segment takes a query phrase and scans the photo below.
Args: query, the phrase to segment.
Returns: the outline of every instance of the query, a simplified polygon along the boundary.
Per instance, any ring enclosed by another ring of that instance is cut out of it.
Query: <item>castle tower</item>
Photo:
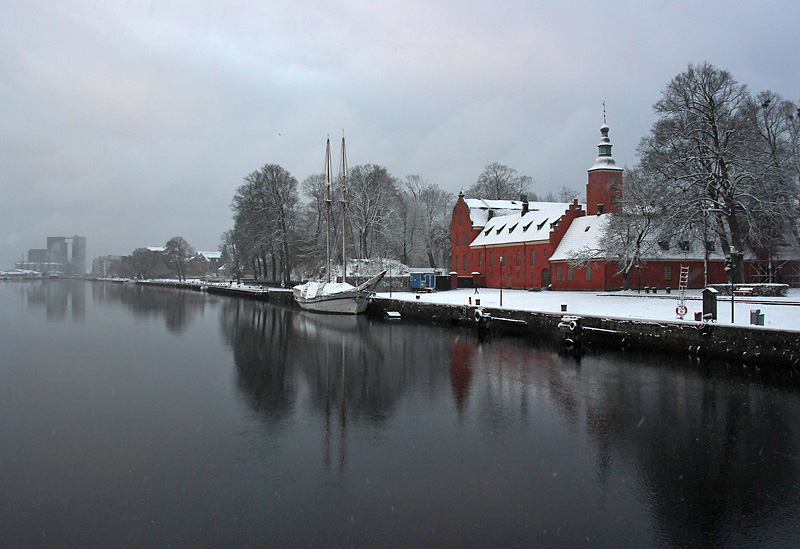
[[[618,212],[618,203],[622,186],[622,175],[623,169],[617,166],[611,154],[612,145],[608,136],[609,128],[605,123],[600,129],[601,133],[601,139],[598,145],[599,154],[594,164],[588,171],[588,180],[586,189],[587,207],[587,215]]]

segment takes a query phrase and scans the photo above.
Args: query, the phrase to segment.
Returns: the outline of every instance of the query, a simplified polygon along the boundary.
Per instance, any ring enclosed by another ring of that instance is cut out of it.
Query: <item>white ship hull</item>
[[[354,287],[348,284],[308,282],[294,287],[293,292],[296,301],[302,309],[315,312],[338,314],[362,314],[366,309],[376,284],[382,279],[386,272],[385,270],[358,287]]]

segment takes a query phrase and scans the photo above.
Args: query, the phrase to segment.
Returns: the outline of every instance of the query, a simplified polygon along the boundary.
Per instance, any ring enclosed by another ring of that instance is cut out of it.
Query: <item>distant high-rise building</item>
[[[86,237],[82,237],[76,235],[72,237],[72,253],[71,257],[72,273],[76,275],[82,275],[86,274]]]
[[[68,245],[65,237],[47,237],[47,247],[52,253],[52,262],[59,263],[65,266],[68,262],[69,258],[68,253]]]
[[[27,261],[16,261],[16,268],[32,270],[49,275],[59,275],[82,276],[86,274],[86,237],[76,235],[72,237],[47,237],[47,249],[29,249]],[[71,240],[71,255],[70,252],[70,244]]]

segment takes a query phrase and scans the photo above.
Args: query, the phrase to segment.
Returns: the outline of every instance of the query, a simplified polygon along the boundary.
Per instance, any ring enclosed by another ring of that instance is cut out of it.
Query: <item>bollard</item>
[[[471,306],[472,302],[472,298],[471,295],[468,299],[468,302]]]
[[[566,312],[567,310],[567,304],[561,304],[561,312]]]
[[[481,301],[480,298],[476,298],[475,300],[475,304],[476,306],[480,306]]]

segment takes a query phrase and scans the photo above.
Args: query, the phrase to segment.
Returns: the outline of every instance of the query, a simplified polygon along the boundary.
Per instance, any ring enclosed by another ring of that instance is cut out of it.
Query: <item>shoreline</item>
[[[732,325],[724,321],[730,299],[721,299],[720,322],[711,322],[658,318],[639,318],[618,314],[613,309],[599,314],[590,312],[593,298],[605,308],[603,298],[629,299],[638,297],[648,302],[677,301],[677,295],[651,295],[567,292],[528,292],[505,290],[505,304],[522,303],[522,294],[532,294],[525,307],[498,306],[499,291],[484,289],[477,293],[470,289],[417,294],[408,291],[376,294],[365,313],[370,317],[392,322],[407,321],[472,328],[482,336],[497,334],[543,339],[560,344],[569,352],[580,352],[583,346],[605,348],[650,350],[687,355],[695,359],[709,358],[733,361],[747,365],[769,366],[782,370],[800,368],[800,330],[768,326]],[[232,283],[207,283],[200,281],[155,280],[136,282],[140,284],[207,292],[211,294],[250,298],[300,310],[294,300],[291,289],[263,287]],[[799,313],[800,300],[791,296],[782,298],[744,298],[734,300],[742,307],[753,305],[791,308],[791,313]],[[550,303],[567,300],[556,310],[530,310],[530,303]],[[686,301],[698,302],[699,297],[687,294]],[[481,305],[476,305],[469,297],[481,299]]]

